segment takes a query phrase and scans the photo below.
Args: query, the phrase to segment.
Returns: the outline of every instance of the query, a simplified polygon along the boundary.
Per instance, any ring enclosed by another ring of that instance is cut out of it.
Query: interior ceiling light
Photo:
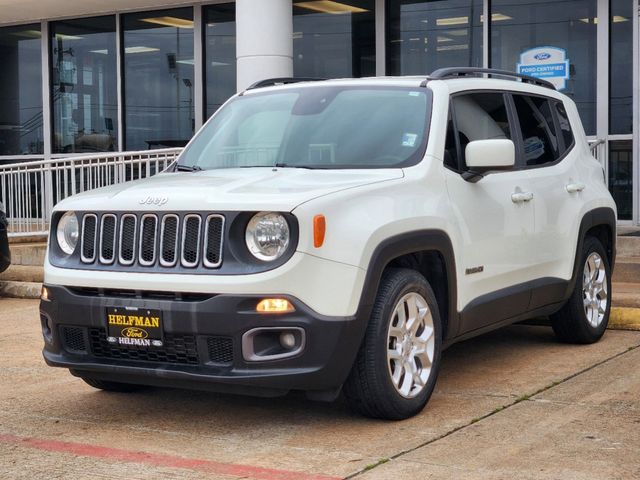
[[[436,20],[436,25],[439,26],[446,26],[455,25],[468,24],[468,17],[464,16],[465,17],[457,17],[441,18]]]
[[[514,18],[513,17],[500,13],[493,13],[491,16],[491,20],[492,22],[496,22],[508,20],[512,20]],[[484,22],[484,15],[480,15],[480,23]]]
[[[41,38],[41,32],[37,30],[25,30],[21,31],[13,32],[11,34],[15,36],[26,38]]]
[[[437,42],[440,43],[451,42],[454,40],[450,38],[442,36],[438,36],[437,38]]]
[[[141,20],[144,22],[165,26],[181,28],[186,28],[193,29],[194,25],[192,20],[184,19],[176,17],[166,16],[156,17],[145,18]]]
[[[598,24],[598,19],[596,18],[591,19],[589,18],[581,18],[583,19],[579,19],[579,21],[585,23],[590,24],[588,23]]]
[[[54,35],[56,39],[67,40],[79,40],[83,38],[84,37],[79,36],[69,35],[58,33]]]
[[[305,8],[316,12],[332,14],[361,13],[368,12],[368,10],[358,7],[330,0],[315,0],[311,1],[304,1],[295,3],[294,6]]]
[[[613,23],[617,23],[629,21],[629,19],[625,17],[617,15],[616,14],[613,18]]]
[[[92,50],[89,52],[93,53],[107,55],[109,53],[107,49],[101,49],[99,50]]]
[[[184,64],[189,65],[194,65],[195,63],[194,59],[185,59],[181,60],[177,60],[176,63]]]
[[[460,44],[458,45],[451,45],[439,46],[437,47],[437,51],[447,51],[462,50],[466,50],[468,49],[468,45]]]
[[[138,53],[143,53],[159,51],[159,49],[158,48],[142,46],[134,46],[130,47],[126,47],[125,49],[125,53],[131,53],[129,54]]]

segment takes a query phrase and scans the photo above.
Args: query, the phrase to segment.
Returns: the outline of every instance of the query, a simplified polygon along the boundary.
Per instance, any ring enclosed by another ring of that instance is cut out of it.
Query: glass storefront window
[[[203,15],[205,23],[205,42],[204,51],[206,84],[206,118],[210,116],[230,97],[236,93],[236,37],[235,14],[235,3],[227,3],[203,7]]]
[[[375,0],[341,0],[340,2],[308,1],[293,1],[293,63],[295,76],[329,78],[375,76]]]
[[[387,0],[387,75],[426,75],[439,68],[457,66],[482,66],[482,18],[483,0]]]
[[[50,25],[51,39],[52,71],[51,75],[52,89],[53,126],[52,149],[53,153],[113,151],[118,149],[117,133],[118,129],[116,50],[115,16],[100,17],[56,22]]]
[[[43,136],[42,77],[41,39],[40,24],[0,28],[0,57],[2,64],[0,71],[0,155],[16,155],[43,154]]]
[[[595,134],[596,128],[596,45],[597,15],[596,0],[530,0],[514,2],[513,0],[491,0],[491,67],[505,70],[516,71],[521,55],[531,49],[538,47],[553,47],[564,50],[569,61],[569,78],[562,92],[568,95],[576,102],[587,135]],[[555,59],[546,56],[550,53],[541,52],[538,62],[551,62]]]
[[[609,189],[617,205],[618,215],[619,220],[632,220],[633,186],[633,168],[632,140],[609,141],[609,165],[608,169],[609,185]]]
[[[609,85],[610,107],[609,113],[610,121],[610,134],[631,134],[633,129],[633,115],[632,111],[633,81],[633,0],[611,0],[610,5],[610,80]]]
[[[191,7],[170,10],[154,11],[123,15],[125,123],[125,150],[138,150],[184,146],[194,133],[194,60],[193,11]]]

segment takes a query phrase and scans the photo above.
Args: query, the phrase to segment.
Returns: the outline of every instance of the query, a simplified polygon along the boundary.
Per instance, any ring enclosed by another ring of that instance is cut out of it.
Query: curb
[[[0,297],[31,299],[39,299],[40,297],[42,285],[41,283],[31,282],[1,281],[0,282]]]
[[[612,307],[611,309],[608,329],[632,330],[640,330],[640,308],[620,307]]]

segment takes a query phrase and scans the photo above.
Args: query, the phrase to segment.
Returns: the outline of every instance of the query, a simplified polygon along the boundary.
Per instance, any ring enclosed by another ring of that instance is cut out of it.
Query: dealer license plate
[[[162,312],[158,310],[132,307],[107,307],[106,312],[107,334],[107,339],[110,343],[129,347],[142,348],[163,347]]]

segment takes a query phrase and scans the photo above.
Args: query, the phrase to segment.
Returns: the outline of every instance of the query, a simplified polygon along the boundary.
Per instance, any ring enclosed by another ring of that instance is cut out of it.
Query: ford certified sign
[[[559,90],[566,88],[566,82],[570,76],[570,64],[564,49],[552,46],[540,46],[523,51],[520,55],[520,59],[516,71],[518,73],[546,80],[552,83]]]

